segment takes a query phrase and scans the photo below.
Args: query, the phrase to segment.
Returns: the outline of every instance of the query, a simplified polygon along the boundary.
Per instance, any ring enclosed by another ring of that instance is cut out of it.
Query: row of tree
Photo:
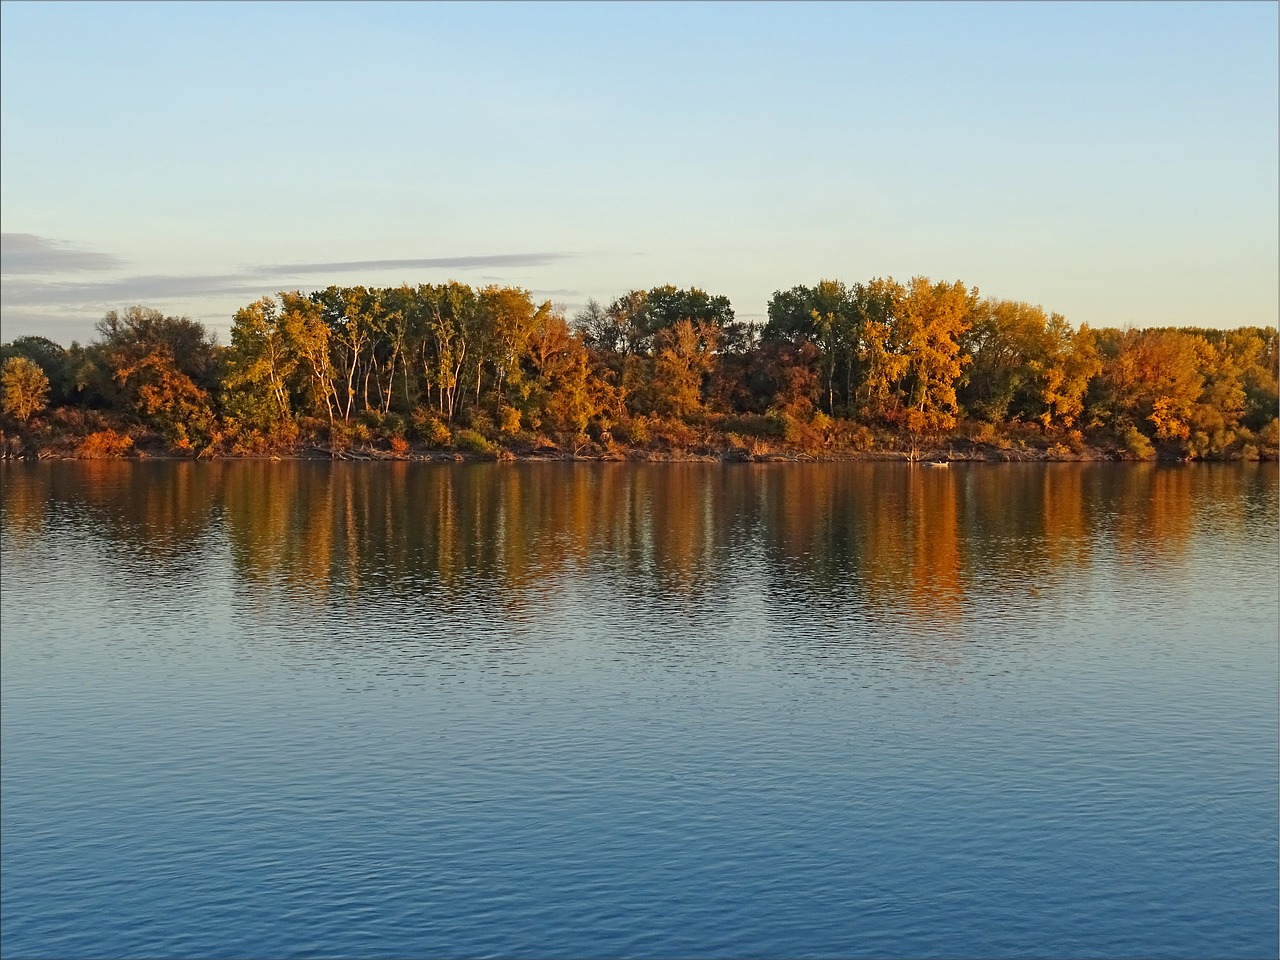
[[[946,435],[968,420],[999,428],[1015,423],[1034,424],[1047,436],[1103,432],[1142,456],[1154,440],[1191,456],[1233,456],[1276,443],[1278,337],[1275,328],[1129,330],[1074,328],[1061,316],[1025,303],[981,297],[975,287],[917,277],[904,284],[887,277],[850,285],[827,280],[774,293],[763,326],[738,322],[726,297],[670,286],[628,292],[606,306],[591,300],[574,318],[518,288],[450,283],[389,288],[343,287],[264,298],[235,313],[229,346],[220,346],[201,323],[139,307],[105,316],[92,343],[64,348],[42,337],[20,337],[0,347],[3,411],[24,424],[47,408],[106,411],[154,433],[173,449],[198,451],[270,450],[312,436],[338,446],[356,437],[406,446],[409,441],[491,448],[492,443],[645,443],[655,425],[777,435],[783,439],[832,444],[851,423],[917,437]]]

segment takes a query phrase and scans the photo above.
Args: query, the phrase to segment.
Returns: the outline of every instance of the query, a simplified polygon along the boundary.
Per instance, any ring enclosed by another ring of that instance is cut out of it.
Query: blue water
[[[2,945],[4,957],[525,957],[1267,957],[1278,953],[1277,514],[1276,465],[1021,465],[709,465],[119,464],[4,465],[0,584]]]

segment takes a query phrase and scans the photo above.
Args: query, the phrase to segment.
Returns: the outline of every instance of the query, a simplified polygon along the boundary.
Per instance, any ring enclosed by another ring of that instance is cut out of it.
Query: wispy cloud
[[[365,275],[390,271],[431,271],[534,267],[550,264],[574,256],[566,253],[526,253],[436,258],[263,265],[246,267],[241,272],[205,275],[140,275],[98,280],[53,279],[22,274],[49,274],[69,269],[86,270],[91,267],[54,267],[55,258],[48,255],[51,248],[65,257],[66,251],[48,246],[53,242],[27,234],[5,234],[5,274],[19,274],[0,286],[0,302],[6,307],[109,305],[230,297],[256,298],[294,287],[289,279],[318,274],[338,275],[360,273]],[[46,257],[44,269],[9,269],[11,237],[14,257]],[[101,263],[115,265],[119,262],[102,254],[79,253],[84,258],[98,257]]]
[[[574,254],[566,253],[537,252],[527,253],[437,258],[357,261],[268,265],[256,268],[261,274],[286,276],[319,273],[343,273],[400,269],[475,269],[497,267],[519,267],[542,266],[570,258]]]
[[[109,254],[79,249],[69,243],[25,233],[0,233],[0,273],[7,275],[52,274],[67,272],[96,271],[115,269],[123,265],[123,261]]]
[[[10,280],[0,288],[0,301],[5,306],[37,306],[116,303],[147,303],[152,301],[235,295],[261,295],[275,291],[267,281],[252,282],[250,277],[237,275],[179,276],[159,275],[126,277],[113,280],[88,282],[60,281]]]

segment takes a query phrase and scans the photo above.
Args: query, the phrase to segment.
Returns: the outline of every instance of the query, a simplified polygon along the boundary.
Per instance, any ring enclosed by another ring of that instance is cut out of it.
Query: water
[[[1277,473],[1274,465],[706,465],[92,463],[4,465],[1,577],[3,956],[377,957],[1275,956],[1277,949]]]

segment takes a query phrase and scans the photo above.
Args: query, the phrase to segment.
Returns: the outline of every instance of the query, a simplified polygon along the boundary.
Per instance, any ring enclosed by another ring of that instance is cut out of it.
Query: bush
[[[381,431],[383,435],[389,438],[405,438],[407,430],[407,425],[404,417],[397,413],[389,413],[382,417],[381,426]]]
[[[771,408],[765,413],[765,418],[769,425],[770,434],[781,438],[788,443],[795,442],[799,436],[799,423],[789,412],[776,408]]]
[[[724,431],[755,437],[775,437],[780,435],[777,423],[764,415],[754,414],[742,414],[725,418],[723,425]]]
[[[78,446],[76,452],[78,457],[86,459],[122,459],[133,445],[133,439],[126,435],[120,434],[112,429],[91,433]]]
[[[351,426],[341,421],[335,421],[328,427],[327,436],[330,449],[336,451],[346,450],[351,445],[353,438]]]
[[[463,424],[483,436],[490,437],[495,434],[495,425],[492,417],[487,411],[472,407],[461,415]]]
[[[850,450],[865,451],[874,449],[877,444],[875,433],[867,426],[862,424],[849,424],[843,432],[843,440]]]
[[[652,427],[653,437],[668,448],[676,450],[687,450],[697,445],[698,441],[698,436],[692,428],[682,420],[673,417],[654,420]]]
[[[459,449],[487,456],[496,456],[496,447],[476,430],[465,428],[456,432],[454,439],[454,446]]]
[[[632,446],[641,447],[645,446],[652,441],[652,433],[651,428],[654,421],[643,415],[636,415],[616,425],[613,433],[616,438]]]
[[[1260,456],[1276,459],[1280,446],[1280,419],[1273,418],[1258,431],[1257,436]]]
[[[519,411],[513,407],[504,404],[499,407],[500,428],[501,433],[512,435],[519,433],[521,429],[521,416]]]
[[[419,407],[412,412],[411,419],[414,434],[430,448],[442,448],[450,446],[454,440],[449,428],[440,418],[436,412],[427,408]]]
[[[1138,430],[1135,426],[1129,425],[1121,431],[1119,438],[1124,452],[1134,459],[1152,459],[1155,455],[1155,450],[1147,437]]]

